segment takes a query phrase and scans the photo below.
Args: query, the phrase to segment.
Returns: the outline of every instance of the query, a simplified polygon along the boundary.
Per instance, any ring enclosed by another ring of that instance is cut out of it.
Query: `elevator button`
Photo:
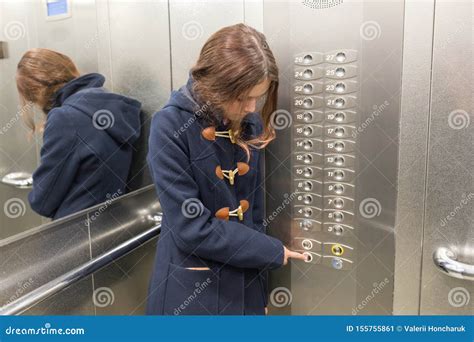
[[[324,69],[321,67],[297,67],[296,66],[294,75],[295,79],[301,80],[304,81],[315,80],[323,77],[324,73]]]
[[[345,162],[345,161],[344,157],[340,156],[334,158],[334,164],[336,164],[338,166],[343,166]]]
[[[313,170],[310,168],[305,168],[303,172],[304,177],[308,178],[312,177],[313,173]]]
[[[326,106],[330,108],[341,109],[347,108],[351,108],[357,106],[357,96],[353,95],[344,95],[342,96],[327,96],[326,99]]]
[[[334,221],[338,222],[342,222],[344,219],[344,214],[341,212],[335,211],[337,212],[332,213],[332,217],[334,220]]]
[[[311,208],[307,207],[303,209],[303,214],[304,216],[310,218],[308,217],[312,217],[313,213],[313,210]]]
[[[311,164],[313,160],[312,156],[310,154],[306,154],[305,156],[304,154],[303,161],[306,164]]]
[[[305,112],[303,115],[303,120],[306,122],[310,122],[312,121],[314,117],[312,113],[310,112]]]
[[[311,136],[313,133],[313,129],[309,126],[305,126],[303,129],[303,134],[306,136]]]
[[[307,181],[303,183],[303,187],[305,191],[311,191],[313,187],[313,184],[310,182]]]
[[[344,52],[340,52],[338,53],[337,53],[335,58],[337,62],[341,63],[345,61],[346,59],[346,54]]]
[[[345,176],[345,174],[343,170],[337,170],[333,172],[334,176],[334,179],[339,180],[343,180]]]
[[[313,224],[310,220],[306,220],[306,219],[299,222],[300,228],[305,231],[309,231],[312,230],[313,226]]]
[[[298,65],[313,65],[318,64],[323,62],[323,54],[319,52],[306,52],[296,55],[294,58],[294,63]]]
[[[324,175],[325,175],[324,180],[326,182],[331,182],[336,181],[334,182],[340,183],[338,182],[350,183],[354,180],[355,176],[355,174],[354,170],[348,168],[340,169],[339,168],[335,169],[330,168],[326,167]]]
[[[344,206],[344,200],[341,198],[335,198],[333,201],[333,203],[334,207],[338,209],[342,209]]]
[[[336,128],[335,128],[334,132],[336,136],[340,137],[344,136],[345,132],[345,131],[344,127],[338,127]]]
[[[311,250],[313,248],[313,244],[311,240],[305,239],[301,242],[302,246],[305,250]]]
[[[348,64],[349,65],[339,66],[335,66],[333,65],[326,68],[325,74],[327,78],[338,79],[342,79],[351,78],[357,76],[357,66]]]
[[[341,259],[335,258],[332,260],[332,264],[333,268],[337,269],[339,270],[343,268],[343,261]]]
[[[312,108],[314,103],[313,104],[313,100],[310,98],[305,98],[303,101],[303,106],[306,108]]]
[[[334,144],[334,148],[335,150],[340,152],[344,151],[345,143],[339,141]]]
[[[334,106],[340,108],[344,107],[346,103],[346,101],[342,98],[338,98],[334,100]]]
[[[296,179],[295,181],[294,179],[294,186],[295,192],[300,193],[309,193],[318,194],[320,197],[323,193],[323,186],[321,181],[313,180],[307,180],[299,179],[301,180]]]
[[[339,80],[333,81],[335,80],[326,80],[324,86],[324,91],[329,94],[346,94],[355,92],[359,89],[359,85],[357,80],[353,78],[349,79]]]
[[[313,85],[310,83],[308,83],[303,86],[303,92],[309,94],[313,93]]]
[[[305,252],[302,254],[306,256],[306,258],[305,262],[310,263],[313,261],[313,257],[312,254]]]
[[[336,68],[335,73],[336,76],[339,77],[343,77],[345,75],[346,71],[346,69],[342,67],[338,67],[340,68]]]
[[[344,227],[343,227],[340,225],[333,225],[335,226],[329,228],[333,228],[329,231],[335,232],[333,233],[339,236],[343,235],[344,231]]]
[[[313,61],[313,56],[309,54],[307,56],[306,54],[303,58],[303,63],[306,64],[311,64]]]
[[[334,255],[338,256],[342,256],[344,253],[344,249],[341,245],[337,244],[336,244],[332,246],[331,250]]]
[[[346,85],[343,83],[337,83],[335,87],[335,91],[338,93],[344,93],[346,89]]]
[[[305,140],[303,143],[303,148],[306,150],[311,150],[313,146],[313,144],[311,140]]]
[[[305,195],[303,198],[303,200],[304,204],[309,205],[313,202],[313,197],[310,195]]]
[[[346,63],[353,62],[357,60],[357,51],[355,50],[335,50],[337,51],[333,51],[325,53],[325,57],[324,59],[326,62],[335,64],[340,63]]]
[[[344,112],[338,112],[334,114],[334,120],[338,122],[344,122],[346,118],[346,116]]]
[[[344,185],[340,184],[335,184],[333,188],[335,193],[338,194],[343,194],[344,192]]]

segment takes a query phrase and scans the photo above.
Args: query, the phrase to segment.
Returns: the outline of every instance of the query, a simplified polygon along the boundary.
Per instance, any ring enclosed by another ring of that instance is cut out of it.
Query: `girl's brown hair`
[[[268,79],[270,84],[261,113],[263,121],[263,131],[261,135],[245,141],[241,129],[241,122],[231,121],[232,131],[237,132],[236,141],[250,157],[249,145],[256,148],[262,148],[275,138],[275,131],[271,123],[272,113],[276,110],[278,85],[278,67],[264,35],[253,28],[243,24],[237,24],[220,29],[209,38],[201,50],[197,63],[191,70],[191,74],[194,80],[193,90],[199,100],[211,104],[211,110],[215,113],[223,113],[223,106],[227,103],[238,100],[242,96],[246,98],[250,91],[258,84]]]
[[[48,49],[36,48],[28,51],[23,55],[17,67],[16,82],[22,107],[32,107],[27,104],[34,104],[40,107],[42,111],[46,114],[52,109],[57,91],[67,83],[80,75],[77,68],[71,59],[67,56],[57,52]],[[28,109],[22,116],[25,123],[33,132],[37,129],[32,111]]]

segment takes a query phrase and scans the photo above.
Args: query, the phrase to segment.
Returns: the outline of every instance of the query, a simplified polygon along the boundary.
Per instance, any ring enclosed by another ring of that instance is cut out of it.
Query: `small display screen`
[[[64,15],[68,14],[68,0],[47,0],[46,5],[47,3],[47,13],[48,17],[52,17],[60,15]]]

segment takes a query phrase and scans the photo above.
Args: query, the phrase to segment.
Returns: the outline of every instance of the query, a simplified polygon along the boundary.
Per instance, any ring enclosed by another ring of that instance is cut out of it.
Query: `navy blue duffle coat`
[[[242,315],[263,314],[268,299],[267,280],[268,270],[283,266],[284,250],[281,241],[265,234],[264,219],[264,202],[261,151],[252,148],[250,161],[242,148],[225,137],[216,137],[214,141],[203,138],[202,130],[213,125],[216,131],[224,131],[229,128],[219,119],[212,125],[199,112],[207,106],[197,102],[192,90],[193,81],[191,77],[187,84],[178,91],[173,91],[168,104],[153,116],[149,144],[148,161],[163,212],[163,220],[148,297],[147,314],[170,315]],[[252,113],[245,117],[242,127],[245,137],[255,136],[263,130],[260,114]],[[216,174],[216,167],[226,170],[234,170],[238,162],[248,163],[249,171],[243,175],[236,175],[234,184]],[[228,207],[230,211],[238,209],[241,199],[249,202],[249,208],[243,215],[243,220],[231,215],[228,220],[215,217],[219,209]]]

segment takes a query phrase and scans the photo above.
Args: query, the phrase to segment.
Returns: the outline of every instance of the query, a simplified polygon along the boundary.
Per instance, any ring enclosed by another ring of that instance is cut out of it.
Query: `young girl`
[[[305,260],[303,255],[289,250],[277,239],[267,235],[264,227],[263,161],[260,151],[276,136],[269,119],[277,106],[278,70],[274,57],[265,40],[264,35],[245,25],[239,24],[218,30],[203,47],[196,65],[192,68],[187,85],[173,92],[167,105],[153,117],[149,146],[148,160],[164,215],[150,287],[147,312],[151,314],[178,315],[182,314],[235,315],[265,314],[267,304],[266,270],[277,268],[287,263],[289,257]]]
[[[116,94],[108,92],[102,87],[105,81],[104,77],[96,73],[81,75],[70,58],[57,52],[46,49],[32,49],[24,54],[18,65],[16,77],[17,85],[22,103],[27,109],[36,104],[45,115],[45,120],[40,164],[33,176],[33,188],[29,195],[30,206],[40,215],[56,219],[103,202],[109,197],[124,194],[133,151],[131,144],[136,141],[140,134],[140,113],[141,105],[138,101]],[[33,132],[38,129],[31,110],[23,119]]]

